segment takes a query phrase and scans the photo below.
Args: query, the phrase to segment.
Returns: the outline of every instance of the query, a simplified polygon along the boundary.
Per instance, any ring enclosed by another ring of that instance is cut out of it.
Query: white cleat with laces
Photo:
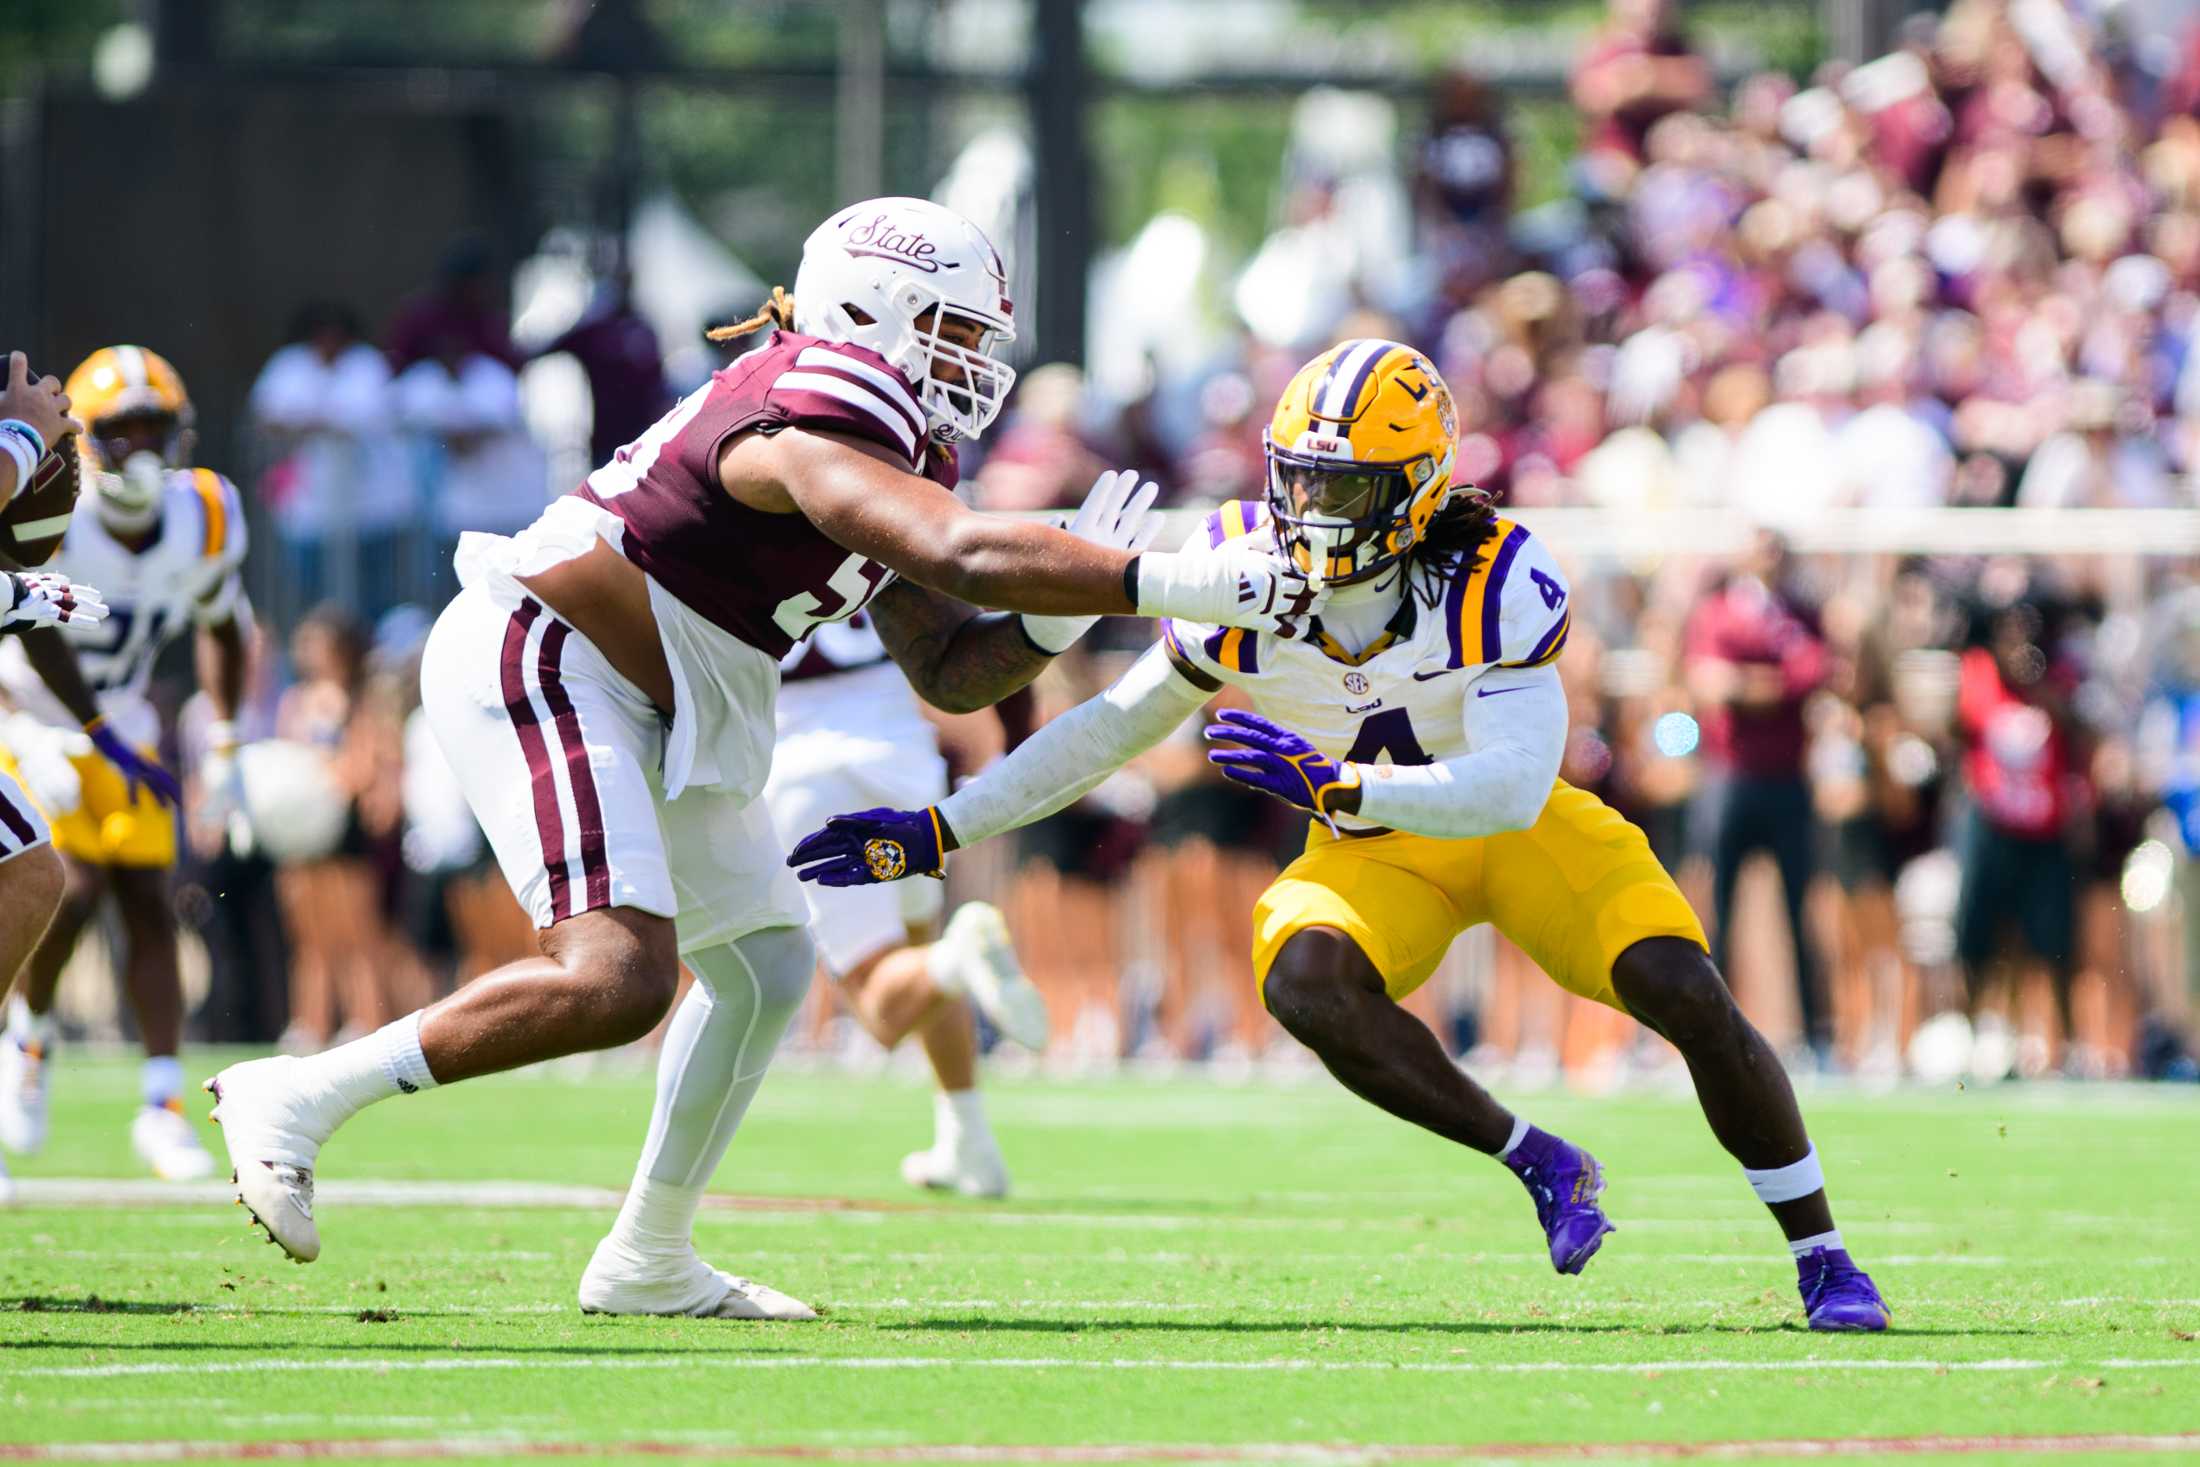
[[[318,1150],[342,1118],[341,1103],[319,1086],[301,1084],[301,1061],[287,1055],[231,1065],[204,1084],[216,1100],[211,1117],[221,1126],[239,1201],[274,1243],[300,1264],[313,1261],[320,1252],[320,1241],[313,1211],[313,1169]]]
[[[1035,1053],[1044,1052],[1050,1035],[1050,1022],[1044,998],[1025,976],[1011,942],[1006,923],[999,909],[986,901],[967,901],[954,913],[937,943],[949,959],[943,966],[950,977],[942,987],[967,997],[1003,1035]]]
[[[183,1182],[202,1180],[214,1174],[215,1160],[202,1144],[178,1100],[165,1105],[142,1106],[131,1124],[132,1149],[162,1181]]]
[[[805,1321],[819,1317],[811,1306],[767,1286],[715,1269],[690,1250],[669,1259],[647,1258],[608,1236],[598,1244],[577,1291],[584,1314],[675,1316],[750,1320]]]

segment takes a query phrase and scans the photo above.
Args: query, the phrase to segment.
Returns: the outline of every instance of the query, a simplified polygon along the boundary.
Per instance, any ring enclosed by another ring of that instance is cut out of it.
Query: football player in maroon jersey
[[[17,972],[42,938],[61,901],[66,876],[45,820],[15,780],[0,772],[0,1000],[4,1000]],[[61,381],[51,376],[32,379],[25,354],[11,351],[0,391],[0,508],[30,486],[39,465],[64,436],[77,431]],[[0,570],[0,627],[52,625],[68,621],[97,622],[105,613],[99,594],[57,575]],[[0,1165],[0,1202],[14,1193],[4,1165]],[[14,564],[0,551],[0,567]]]
[[[467,536],[457,552],[462,591],[441,616],[423,657],[424,708],[514,891],[542,931],[542,957],[512,964],[371,1036],[307,1059],[273,1058],[232,1066],[210,1081],[243,1201],[273,1240],[302,1262],[319,1254],[311,1187],[318,1148],[358,1108],[390,1096],[641,1038],[671,1007],[682,960],[697,976],[664,1041],[653,1117],[627,1203],[581,1279],[581,1307],[598,1312],[808,1319],[807,1306],[700,1261],[691,1242],[693,1215],[814,968],[804,906],[758,793],[770,764],[779,658],[812,628],[869,607],[883,641],[922,697],[945,706],[985,706],[1025,685],[1064,644],[1057,619],[1112,614],[1165,615],[1295,632],[1323,595],[1281,557],[1142,553],[1150,494],[1124,473],[1096,483],[1091,536],[971,511],[955,497],[957,440],[980,433],[1000,410],[1014,373],[992,353],[1014,335],[1001,260],[979,229],[921,199],[880,199],[842,209],[807,240],[793,298],[781,291],[748,327],[777,327],[770,342],[720,372],[517,537]],[[882,864],[920,855],[880,842]]]

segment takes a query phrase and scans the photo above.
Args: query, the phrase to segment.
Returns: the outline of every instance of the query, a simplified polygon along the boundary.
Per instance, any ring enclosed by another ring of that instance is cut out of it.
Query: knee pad
[[[806,927],[782,926],[751,932],[733,940],[728,946],[736,950],[756,984],[759,1001],[767,1006],[792,1008],[800,1003],[809,990],[817,960],[816,949]]]

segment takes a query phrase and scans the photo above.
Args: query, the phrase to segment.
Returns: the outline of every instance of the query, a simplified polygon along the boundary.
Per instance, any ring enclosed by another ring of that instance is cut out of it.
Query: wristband
[[[1135,612],[1139,609],[1140,601],[1139,586],[1143,554],[1133,555],[1125,565],[1123,573],[1123,587],[1125,598]]]
[[[20,418],[0,419],[0,433],[19,435],[29,440],[33,453],[33,462],[43,459],[48,449],[42,435],[31,425]]]
[[[4,452],[16,464],[18,489],[28,489],[40,457],[32,453],[32,443],[13,431],[0,431],[0,452]]]

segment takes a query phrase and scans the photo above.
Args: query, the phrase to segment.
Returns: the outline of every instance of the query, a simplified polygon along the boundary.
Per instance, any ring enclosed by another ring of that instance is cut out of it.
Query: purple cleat
[[[1604,1185],[1601,1165],[1589,1153],[1533,1126],[1504,1163],[1518,1176],[1534,1200],[1538,1219],[1546,1232],[1553,1267],[1562,1274],[1579,1274],[1614,1227],[1596,1203]]]
[[[1869,1276],[1856,1266],[1844,1249],[1816,1247],[1798,1259],[1799,1286],[1810,1330],[1874,1332],[1886,1330],[1889,1320],[1888,1308]]]

